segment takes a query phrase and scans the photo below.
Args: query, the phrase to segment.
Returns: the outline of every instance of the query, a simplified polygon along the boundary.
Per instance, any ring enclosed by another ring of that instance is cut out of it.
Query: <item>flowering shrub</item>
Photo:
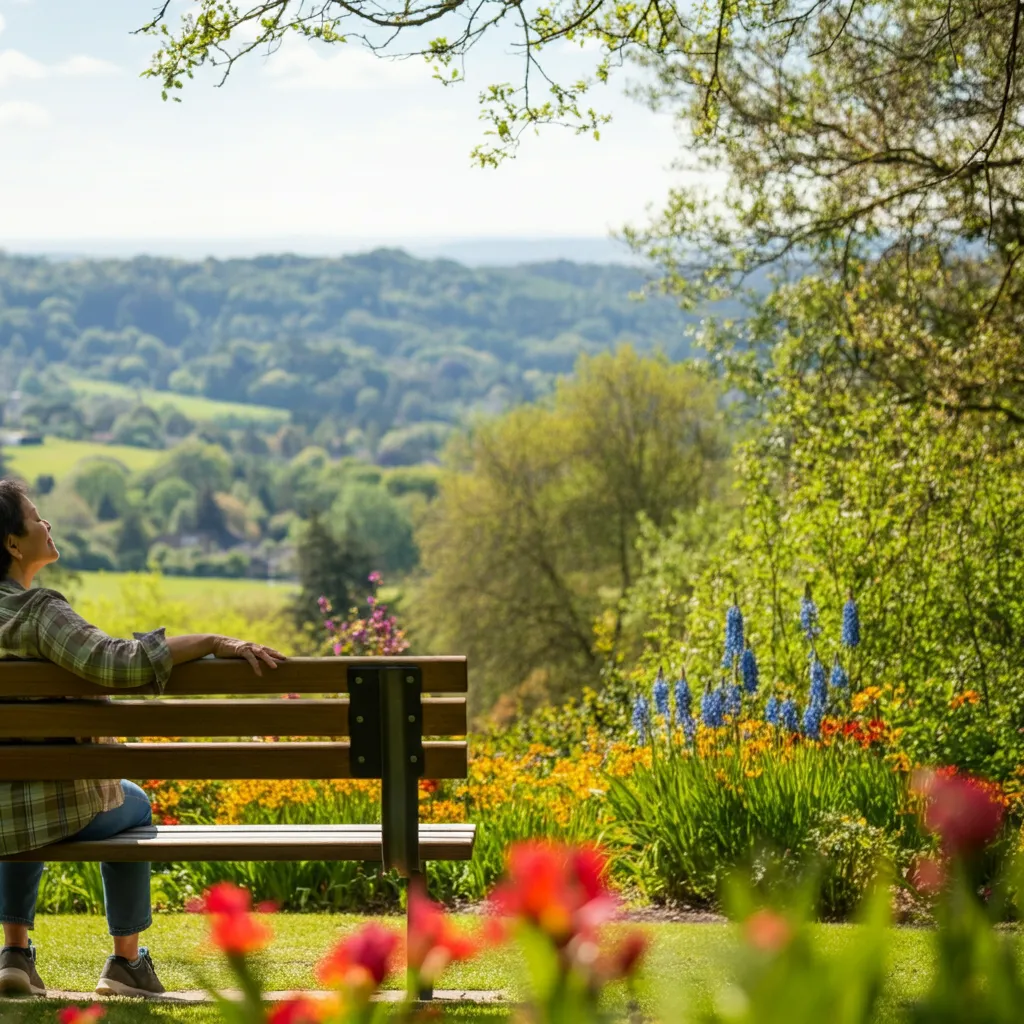
[[[380,572],[372,572],[367,579],[374,591],[365,598],[371,613],[363,618],[356,607],[351,608],[345,621],[337,623],[334,610],[329,600],[322,595],[318,600],[318,605],[324,620],[324,627],[331,650],[338,656],[378,656],[399,654],[408,649],[409,645],[404,632],[398,624],[395,616],[388,613],[387,605],[380,602],[376,592],[383,580]]]

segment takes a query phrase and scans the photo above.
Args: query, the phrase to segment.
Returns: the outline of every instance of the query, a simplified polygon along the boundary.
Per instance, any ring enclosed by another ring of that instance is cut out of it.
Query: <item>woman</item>
[[[263,663],[275,669],[284,656],[269,647],[214,635],[165,636],[164,629],[138,634],[130,641],[111,638],[79,617],[61,594],[49,589],[29,589],[38,571],[59,558],[48,521],[43,520],[21,483],[7,479],[0,480],[0,658],[47,659],[94,683],[115,689],[154,684],[162,692],[174,665],[212,655],[223,658],[245,658],[260,676]],[[100,840],[151,822],[151,807],[145,792],[128,780],[0,782],[0,856],[36,849],[63,839]],[[139,933],[151,925],[150,864],[105,862],[102,867],[106,915],[115,950],[103,967],[95,992],[107,995],[151,996],[164,992],[146,947],[139,947]],[[5,942],[0,954],[0,993],[46,994],[36,966],[36,950],[29,939],[43,863],[0,862],[0,916]]]

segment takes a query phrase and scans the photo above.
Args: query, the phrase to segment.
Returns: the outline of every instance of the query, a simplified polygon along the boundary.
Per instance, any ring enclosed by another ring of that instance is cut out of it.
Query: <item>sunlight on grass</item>
[[[653,941],[643,988],[645,1009],[668,1021],[708,1005],[721,984],[728,980],[733,931],[728,924],[658,924],[649,926]],[[276,938],[270,951],[261,957],[258,969],[265,991],[315,988],[314,968],[318,960],[340,937],[357,929],[367,918],[354,915],[284,914],[271,918]],[[36,928],[40,973],[50,988],[81,992],[92,991],[110,944],[101,916],[40,916]],[[202,976],[216,985],[230,987],[233,981],[220,956],[204,944],[207,923],[199,915],[161,914],[145,937],[161,977],[169,991],[200,989]],[[896,1020],[900,1004],[922,992],[931,973],[931,933],[925,930],[903,929],[895,931],[887,990],[876,1018],[882,1024]],[[512,1001],[525,995],[523,962],[515,950],[499,949],[486,951],[478,960],[449,969],[438,988],[503,991]],[[145,1018],[203,1022],[219,1020],[212,1007],[126,1004],[114,1003],[106,1019],[112,1024]],[[830,955],[844,957],[858,940],[856,926],[819,925],[816,932],[823,949]],[[24,1024],[53,1020],[54,1001],[40,1001],[17,1009]],[[461,1011],[451,1017],[458,1020],[507,1020],[502,1009],[489,1007]],[[481,922],[478,916],[458,917],[461,927],[472,928]],[[404,929],[404,917],[381,918],[388,927]],[[390,987],[400,987],[400,980],[393,979]]]

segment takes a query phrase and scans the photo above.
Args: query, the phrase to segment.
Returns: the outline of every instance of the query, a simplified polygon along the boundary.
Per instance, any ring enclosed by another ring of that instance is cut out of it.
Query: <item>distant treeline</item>
[[[576,357],[630,341],[641,351],[661,347],[673,360],[688,354],[687,316],[666,298],[632,299],[646,280],[637,268],[559,262],[511,268],[469,268],[447,260],[422,261],[394,249],[337,259],[286,256],[195,262],[160,259],[58,261],[0,255],[0,378],[37,394],[62,373],[231,401],[268,405],[290,411],[293,422],[323,443],[335,438],[344,451],[388,465],[409,465],[434,456],[455,424],[474,411],[496,412],[546,393],[556,375],[571,372]]]

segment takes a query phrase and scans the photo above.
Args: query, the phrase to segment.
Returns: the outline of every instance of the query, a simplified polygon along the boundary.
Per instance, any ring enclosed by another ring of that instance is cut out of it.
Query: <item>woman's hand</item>
[[[262,676],[261,660],[272,668],[277,669],[277,663],[286,660],[286,656],[274,649],[264,645],[216,635],[213,639],[213,656],[220,658],[243,658],[248,661],[257,676]]]

